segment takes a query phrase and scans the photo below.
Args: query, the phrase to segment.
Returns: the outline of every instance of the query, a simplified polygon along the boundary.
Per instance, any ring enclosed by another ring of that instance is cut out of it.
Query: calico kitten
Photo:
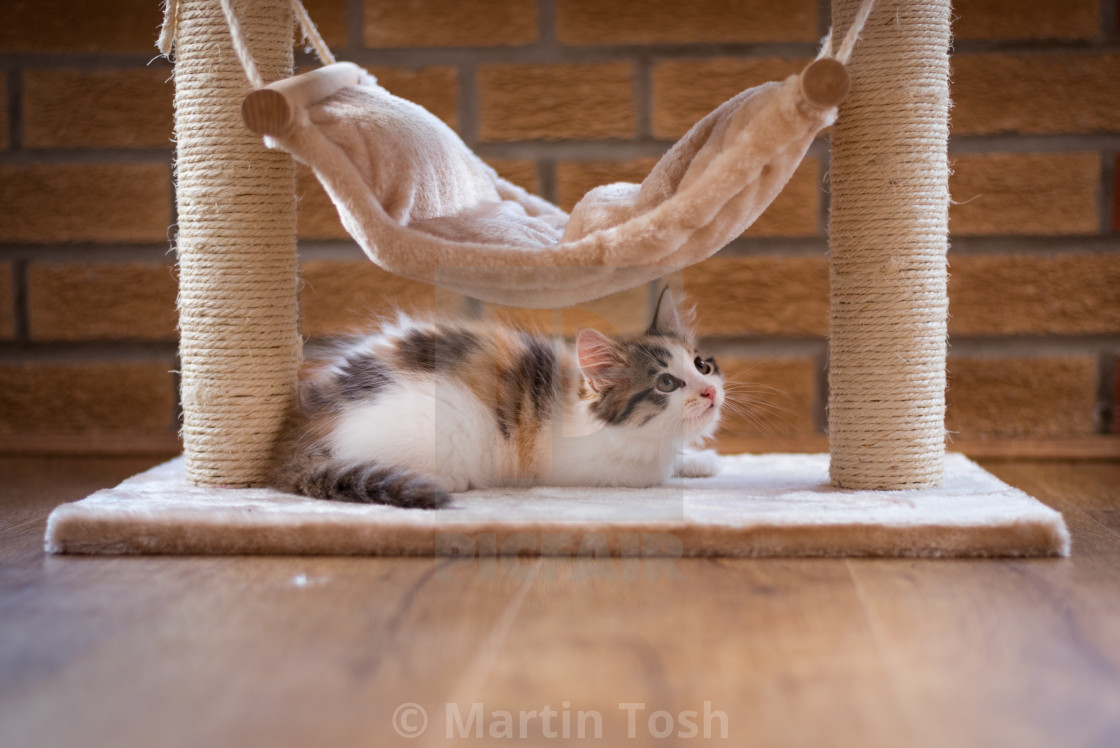
[[[347,345],[335,358],[310,368],[301,381],[298,401],[275,456],[274,482],[279,489],[319,498],[434,509],[449,503],[449,492],[508,485],[652,486],[674,475],[698,476],[715,474],[719,464],[713,452],[685,452],[714,433],[725,397],[722,376],[714,359],[698,351],[695,337],[666,290],[647,333],[634,337],[613,337],[592,329],[580,330],[573,345],[510,327],[486,323],[417,321],[402,315],[397,322]]]

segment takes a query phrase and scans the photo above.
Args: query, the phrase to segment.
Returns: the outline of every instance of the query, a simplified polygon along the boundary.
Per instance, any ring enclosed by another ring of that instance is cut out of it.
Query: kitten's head
[[[653,321],[644,335],[628,338],[607,336],[593,329],[580,330],[576,344],[578,362],[584,378],[581,395],[589,401],[590,411],[606,425],[624,427],[647,427],[654,433],[679,435],[689,444],[713,435],[725,397],[722,375],[714,359],[700,351],[687,317],[678,308],[667,288],[660,297]]]

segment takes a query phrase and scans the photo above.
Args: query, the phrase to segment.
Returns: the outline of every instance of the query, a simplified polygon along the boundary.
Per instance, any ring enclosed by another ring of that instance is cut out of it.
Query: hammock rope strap
[[[299,24],[304,39],[312,46],[322,65],[330,65],[336,62],[335,57],[322,37],[307,11],[300,0],[292,0],[293,11]]]
[[[229,29],[234,50],[249,82],[254,89],[263,87],[266,83],[257,67],[256,62],[250,50],[238,16],[234,11],[232,5],[232,0],[220,0],[222,11]]]

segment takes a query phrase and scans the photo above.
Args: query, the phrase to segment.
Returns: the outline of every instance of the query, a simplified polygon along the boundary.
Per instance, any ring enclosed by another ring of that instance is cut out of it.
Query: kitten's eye
[[[706,375],[712,373],[712,366],[708,361],[704,360],[697,356],[694,361],[695,366],[700,373]]]
[[[656,387],[659,391],[667,393],[672,392],[679,388],[682,383],[670,374],[666,373],[657,378]]]

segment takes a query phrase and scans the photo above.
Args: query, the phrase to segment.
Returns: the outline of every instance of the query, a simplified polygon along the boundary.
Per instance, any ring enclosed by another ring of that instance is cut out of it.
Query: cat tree
[[[355,68],[330,71],[292,94],[291,3],[287,0],[218,3],[214,0],[180,0],[175,28],[178,160],[181,339],[185,447],[190,479],[203,484],[260,485],[270,444],[291,394],[300,351],[295,300],[296,256],[291,160],[282,153],[266,150],[241,123],[241,103],[250,86],[285,79],[286,90],[275,87],[245,101],[245,121],[265,132],[284,129],[290,116],[285,95],[315,100],[356,79]],[[946,295],[949,0],[905,0],[873,14],[851,61],[852,92],[833,134],[831,247],[832,293],[829,424],[833,483],[848,488],[910,488],[937,485],[942,481]],[[833,7],[838,39],[851,26],[862,0],[837,0]],[[250,40],[240,52],[244,70],[231,40]]]
[[[950,0],[884,0],[833,0],[834,38],[801,76],[743,93],[707,117],[661,161],[644,184],[589,193],[590,214],[576,206],[564,237],[511,256],[507,247],[410,235],[368,196],[353,169],[318,165],[308,110],[342,89],[363,85],[362,71],[343,62],[291,79],[293,0],[170,0],[160,48],[176,50],[176,115],[184,458],[51,514],[46,545],[53,552],[294,553],[459,553],[439,544],[448,533],[483,555],[485,536],[497,543],[528,533],[540,538],[553,531],[625,556],[629,535],[670,532],[678,553],[744,555],[1066,555],[1070,542],[1060,515],[945,450],[946,286]],[[315,501],[249,487],[263,485],[271,444],[293,394],[300,356],[293,165],[288,154],[265,148],[243,122],[312,165],[359,244],[382,267],[487,299],[525,305],[558,306],[644,283],[707,257],[740,233],[777,194],[820,129],[831,123],[842,100],[843,113],[832,130],[830,249],[831,270],[829,455],[789,455],[725,458],[725,478],[642,492],[638,499],[606,489],[524,489],[520,499],[499,491],[466,493],[456,498],[457,515]],[[494,189],[535,221],[562,221],[566,214],[493,176],[443,125],[421,110],[411,120],[448,142],[449,164]],[[627,243],[610,241],[638,225],[647,262],[586,262],[587,257],[614,258]],[[673,212],[690,179],[725,201],[701,200]],[[361,94],[412,111],[413,106],[369,88]],[[647,209],[653,219],[632,221],[618,207]],[[649,208],[646,184],[658,197],[679,187],[680,192]],[[823,506],[818,482],[829,480],[837,491]],[[708,160],[719,167],[695,174],[691,164]],[[316,38],[298,3],[293,3],[308,36]],[[321,40],[315,44],[325,62],[333,62]]]

